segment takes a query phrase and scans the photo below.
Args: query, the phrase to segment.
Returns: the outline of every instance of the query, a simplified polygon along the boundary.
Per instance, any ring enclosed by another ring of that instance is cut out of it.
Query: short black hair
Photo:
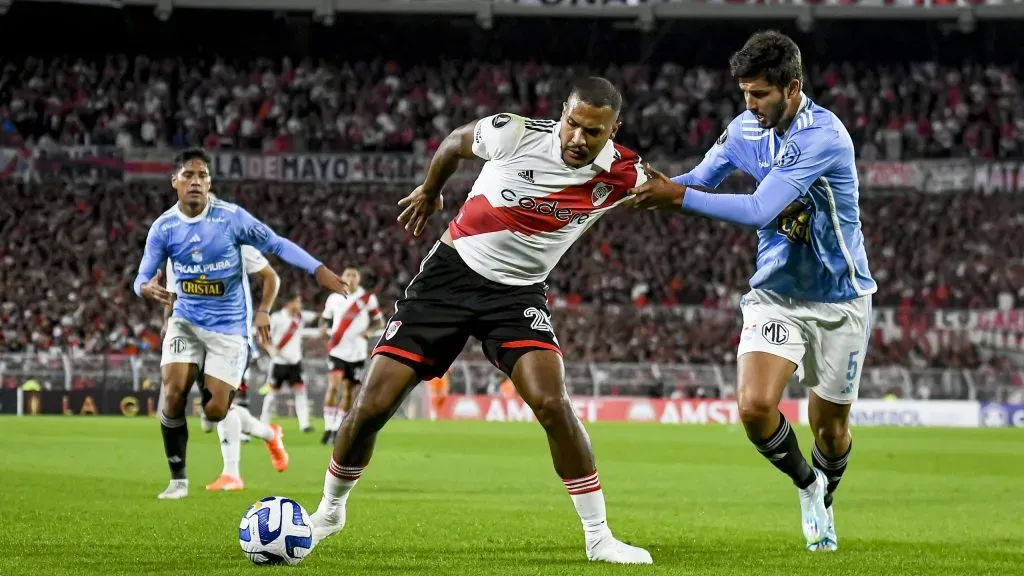
[[[621,110],[622,100],[621,95],[613,83],[602,77],[592,76],[577,80],[573,84],[570,96],[575,95],[579,101],[598,108],[607,106],[617,113]]]
[[[775,30],[769,30],[756,33],[749,38],[742,48],[731,56],[729,61],[731,73],[734,79],[753,78],[763,74],[767,82],[781,89],[787,87],[793,79],[802,80],[802,59],[800,49],[791,38]]]
[[[177,172],[188,162],[195,159],[200,159],[209,166],[212,162],[212,158],[203,148],[197,147],[192,147],[184,150],[174,157],[174,171]]]

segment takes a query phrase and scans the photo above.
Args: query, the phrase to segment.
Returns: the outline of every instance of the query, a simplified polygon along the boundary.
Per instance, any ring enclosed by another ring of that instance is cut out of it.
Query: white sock
[[[597,472],[578,479],[563,480],[583,525],[585,536],[589,540],[609,531],[606,518],[606,508],[605,501]]]
[[[217,423],[217,429],[223,461],[222,474],[238,477],[240,476],[239,464],[240,460],[240,449],[241,421],[239,413],[242,409],[232,406],[223,420]]]
[[[324,406],[323,412],[325,431],[335,430],[332,427],[334,423],[337,410],[335,406]]]
[[[304,430],[310,427],[310,412],[308,395],[305,386],[297,386],[293,388],[295,409],[300,429]]]
[[[347,467],[338,465],[332,457],[328,470],[325,475],[325,481],[323,494],[325,502],[333,506],[337,506],[345,504],[351,491],[358,481],[365,467]]]
[[[268,442],[274,439],[274,433],[270,426],[257,419],[246,409],[240,409],[241,431],[246,434],[262,439]]]
[[[339,407],[336,411],[334,420],[332,424],[331,431],[338,431],[345,416],[346,412]]]
[[[265,424],[270,424],[272,420],[275,403],[278,395],[276,391],[272,390],[265,396],[261,414],[261,421]]]

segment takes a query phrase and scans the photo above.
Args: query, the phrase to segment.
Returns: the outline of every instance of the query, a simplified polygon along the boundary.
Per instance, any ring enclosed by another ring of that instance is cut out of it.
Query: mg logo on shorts
[[[762,326],[762,335],[765,340],[774,345],[781,345],[787,343],[789,339],[789,330],[785,325],[777,321],[769,321]]]
[[[394,321],[389,323],[384,336],[385,340],[389,340],[395,335],[402,324],[402,321]]]
[[[170,342],[168,346],[170,351],[176,354],[181,354],[186,350],[187,346],[186,340],[182,337],[174,337]]]

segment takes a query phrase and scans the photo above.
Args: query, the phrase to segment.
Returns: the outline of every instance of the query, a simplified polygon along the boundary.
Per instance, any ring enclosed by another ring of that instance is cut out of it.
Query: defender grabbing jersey
[[[868,343],[871,315],[870,295],[877,289],[869,271],[860,221],[858,183],[853,144],[845,127],[834,114],[816,105],[803,94],[802,58],[796,42],[775,30],[756,33],[730,59],[731,73],[743,93],[747,111],[733,120],[696,169],[672,179],[651,169],[653,177],[646,185],[632,192],[635,206],[689,211],[758,229],[757,269],[750,281],[751,291],[742,298],[743,329],[737,354],[738,410],[748,439],[771,464],[791,478],[798,491],[807,550],[834,551],[839,547],[832,507],[834,493],[847,466],[852,445],[849,430],[849,405],[856,399]],[[812,469],[800,450],[798,439],[778,407],[793,372],[811,389],[807,404],[814,440]],[[737,167],[759,181],[754,194],[712,194],[703,190],[715,187]]]
[[[756,271],[750,281],[751,292],[742,299],[744,326],[737,355],[750,351],[763,351],[779,355],[797,364],[800,380],[822,398],[838,404],[850,404],[857,396],[870,323],[870,296],[878,289],[869,271],[860,221],[858,179],[852,141],[845,127],[834,114],[802,95],[799,111],[783,137],[775,129],[761,129],[754,114],[748,111],[735,118],[698,166],[673,180],[680,184],[714,188],[732,171],[739,168],[759,181],[758,201],[688,190],[683,200],[683,209],[757,228],[758,244]]]

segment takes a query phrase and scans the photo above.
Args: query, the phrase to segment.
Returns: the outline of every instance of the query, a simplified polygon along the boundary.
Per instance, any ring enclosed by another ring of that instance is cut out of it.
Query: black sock
[[[172,479],[186,479],[186,454],[188,439],[188,433],[187,424],[184,416],[177,418],[169,418],[161,412],[161,432],[168,464],[171,472]]]
[[[812,450],[812,457],[814,466],[824,472],[828,480],[827,490],[825,500],[826,508],[832,505],[834,491],[836,490],[846,469],[849,457],[852,450],[852,440],[846,453],[838,458],[832,459],[824,456],[815,444]]]
[[[815,476],[813,470],[806,461],[800,450],[797,438],[786,418],[780,412],[780,425],[770,438],[755,443],[756,449],[764,456],[778,469],[790,477],[798,488],[806,488],[815,482]]]

